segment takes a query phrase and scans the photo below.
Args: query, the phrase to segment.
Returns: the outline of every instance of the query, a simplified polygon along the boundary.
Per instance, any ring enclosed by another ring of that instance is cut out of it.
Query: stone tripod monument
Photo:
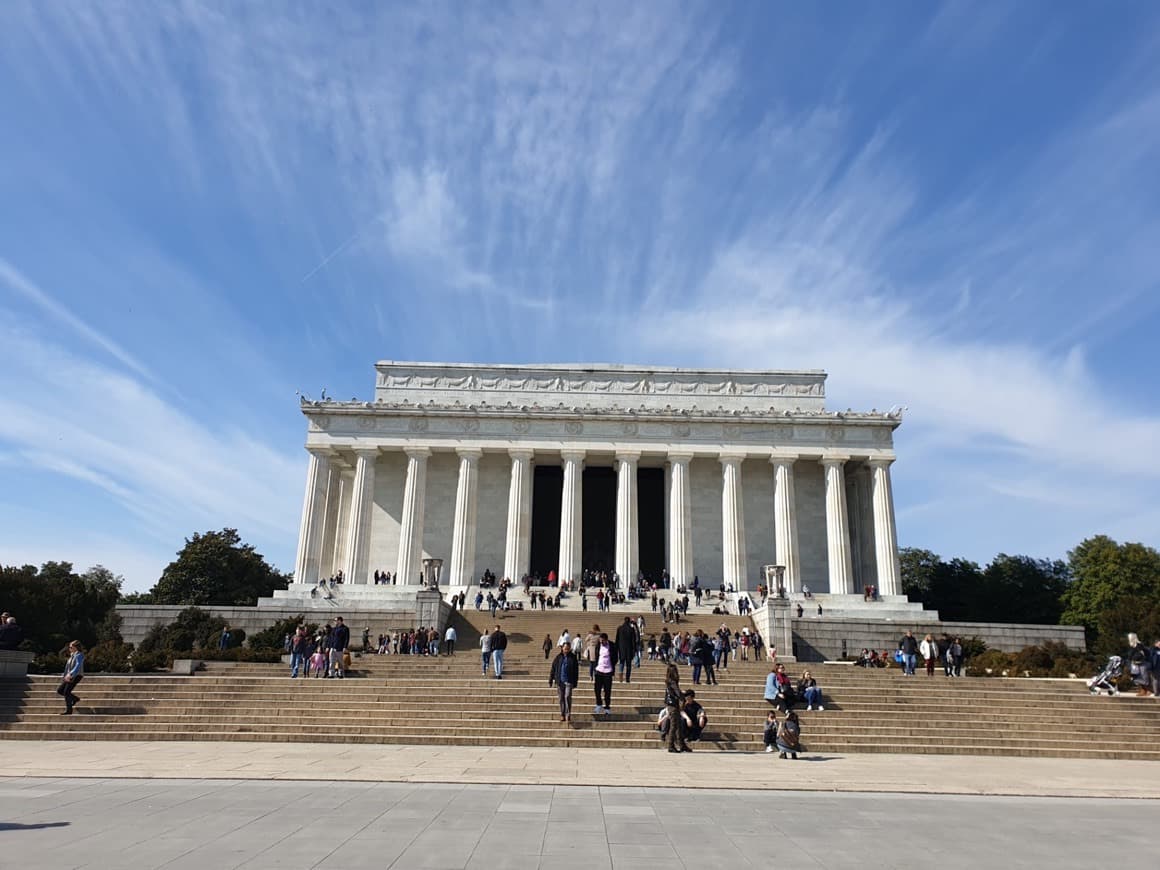
[[[899,414],[827,411],[824,402],[824,371],[738,371],[598,365],[481,366],[464,364],[379,362],[373,402],[302,401],[310,457],[293,585],[303,588],[342,571],[346,587],[369,584],[375,570],[396,572],[398,585],[420,586],[423,559],[446,558],[445,585],[468,586],[486,569],[518,582],[526,573],[577,581],[585,569],[616,571],[621,578],[658,577],[667,568],[674,586],[699,578],[704,586],[752,590],[764,579],[763,565],[779,565],[787,592],[813,591],[858,596],[871,585],[887,598],[901,594],[890,467]]]

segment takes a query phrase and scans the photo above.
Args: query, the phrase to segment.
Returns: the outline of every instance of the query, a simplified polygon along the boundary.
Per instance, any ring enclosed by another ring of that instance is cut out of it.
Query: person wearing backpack
[[[777,735],[776,744],[779,750],[779,758],[783,759],[787,758],[787,754],[791,759],[796,760],[798,751],[802,748],[800,744],[800,724],[796,713],[791,710],[787,714],[785,720],[780,724]]]
[[[570,643],[561,643],[559,652],[553,661],[550,669],[549,682],[550,687],[554,685],[557,689],[560,707],[560,722],[571,722],[573,691],[578,683],[579,671],[579,662]]]

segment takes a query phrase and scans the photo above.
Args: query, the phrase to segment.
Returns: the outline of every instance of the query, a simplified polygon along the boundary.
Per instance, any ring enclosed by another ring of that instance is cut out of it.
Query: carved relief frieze
[[[530,424],[528,420],[520,419],[516,419],[512,425],[513,431],[519,434],[526,434],[530,429]]]
[[[413,432],[426,432],[429,428],[429,421],[425,418],[412,418],[409,423],[409,429]]]
[[[565,424],[565,432],[570,435],[579,435],[583,433],[584,429],[583,423],[576,421],[567,421]]]

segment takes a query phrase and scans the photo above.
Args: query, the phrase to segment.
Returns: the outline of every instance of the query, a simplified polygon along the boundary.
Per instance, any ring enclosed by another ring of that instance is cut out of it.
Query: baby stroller
[[[1110,656],[1104,669],[1088,681],[1087,685],[1091,694],[1097,695],[1106,690],[1109,696],[1115,696],[1119,693],[1114,681],[1118,679],[1123,673],[1121,656]]]

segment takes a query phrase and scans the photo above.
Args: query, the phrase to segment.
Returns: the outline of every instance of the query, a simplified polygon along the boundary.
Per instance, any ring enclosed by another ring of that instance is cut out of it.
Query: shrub
[[[151,672],[159,670],[167,670],[172,667],[173,657],[170,653],[163,651],[153,651],[149,652],[135,652],[131,661],[131,670],[135,673]]]
[[[55,653],[46,653],[36,657],[29,669],[31,673],[55,675],[60,675],[64,672],[67,662],[68,657]]]
[[[1002,676],[1011,670],[1013,657],[1009,654],[998,650],[988,650],[969,660],[967,670],[970,675],[981,676]]]
[[[1054,665],[1054,658],[1051,651],[1043,646],[1028,646],[1015,655],[1012,663],[1014,668],[1018,673],[1029,672],[1048,672]]]
[[[284,645],[284,639],[287,634],[293,634],[299,626],[305,623],[305,616],[301,614],[296,617],[277,621],[271,626],[252,635],[249,639],[249,646],[253,649],[263,649],[283,651]],[[312,637],[317,628],[317,623],[309,623],[307,627],[307,633]]]
[[[130,671],[130,657],[134,650],[133,645],[117,641],[106,641],[95,646],[85,654],[85,672],[125,673]]]
[[[160,651],[183,652],[190,652],[196,649],[215,648],[227,621],[195,607],[190,607],[180,612],[176,620],[168,625],[153,626],[138,646],[138,651],[151,653]]]

